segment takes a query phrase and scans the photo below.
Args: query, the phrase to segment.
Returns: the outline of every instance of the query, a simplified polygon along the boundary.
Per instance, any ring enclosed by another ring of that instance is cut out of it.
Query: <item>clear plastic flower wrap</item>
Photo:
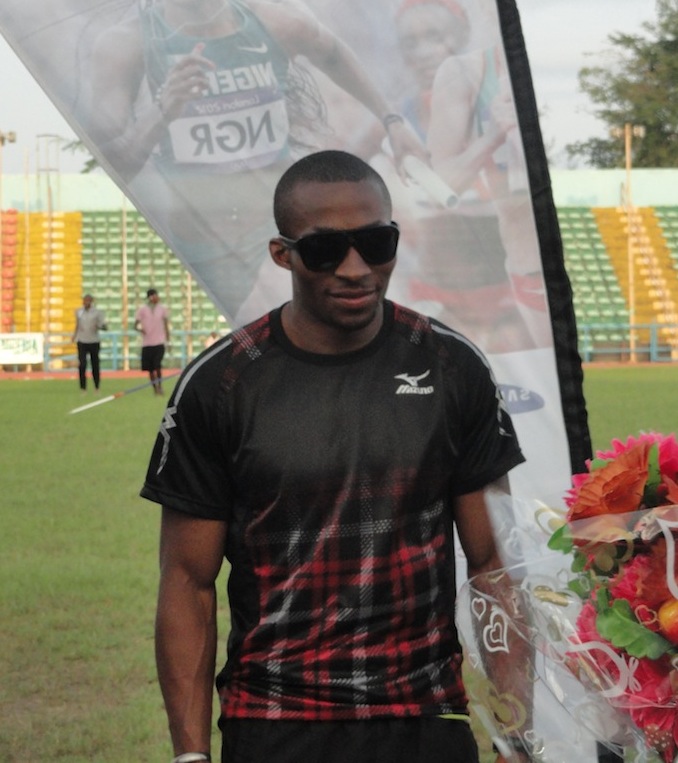
[[[530,548],[522,562],[466,581],[459,594],[457,613],[461,639],[466,653],[466,677],[471,707],[508,759],[519,749],[534,759],[557,763],[584,760],[582,750],[603,745],[628,760],[678,762],[678,445],[673,435],[649,434],[614,442],[611,450],[597,453],[584,475],[575,475],[562,511],[535,504],[529,513],[531,525],[523,520],[519,533]],[[505,557],[515,560],[516,522],[512,531],[495,527]]]

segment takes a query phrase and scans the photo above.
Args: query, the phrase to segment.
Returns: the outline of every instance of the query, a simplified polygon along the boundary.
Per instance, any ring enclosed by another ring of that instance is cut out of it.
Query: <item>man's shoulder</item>
[[[395,331],[403,336],[412,344],[422,346],[439,355],[455,358],[473,356],[484,360],[484,355],[478,347],[462,333],[432,317],[408,307],[393,303]]]
[[[391,303],[393,308],[393,320],[395,329],[401,333],[409,335],[411,341],[416,342],[428,338],[434,341],[437,337],[454,342],[465,341],[463,335],[432,317],[416,310],[397,303]]]
[[[229,336],[232,342],[234,355],[245,352],[253,358],[255,358],[269,347],[272,328],[272,313],[266,313],[258,318],[234,330]]]
[[[265,315],[259,319],[234,330],[230,333],[218,339],[211,345],[203,350],[191,363],[187,368],[192,377],[199,373],[226,375],[232,382],[239,378],[245,368],[264,356],[270,345],[270,336],[271,332],[269,316]]]

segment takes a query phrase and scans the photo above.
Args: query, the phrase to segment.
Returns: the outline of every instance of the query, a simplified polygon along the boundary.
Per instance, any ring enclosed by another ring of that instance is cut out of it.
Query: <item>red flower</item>
[[[644,735],[648,745],[653,748],[669,763],[678,758],[678,649],[642,631],[628,616],[624,607],[615,607],[613,613],[598,621],[597,607],[613,607],[615,600],[626,600],[639,624],[678,645],[674,630],[678,629],[678,607],[667,577],[667,552],[669,548],[675,556],[672,567],[678,571],[678,543],[667,544],[665,520],[670,528],[678,520],[678,442],[675,436],[648,433],[622,441],[614,439],[609,450],[597,452],[595,460],[587,462],[588,473],[573,475],[571,488],[566,495],[568,534],[561,533],[554,544],[571,549],[562,539],[574,541],[576,548],[572,568],[578,578],[572,590],[578,590],[584,601],[576,622],[572,644],[604,644],[610,652],[592,648],[590,652],[567,651],[567,661],[569,666],[590,689],[623,683],[625,695],[608,700],[619,709],[627,713]],[[632,657],[620,644],[630,644],[635,639],[653,644],[655,655],[667,649],[658,659]],[[609,656],[613,651],[627,663],[625,671]],[[609,638],[619,645],[615,647],[597,633],[597,621]]]
[[[629,698],[629,712],[632,719],[644,733],[648,744],[659,752],[667,763],[673,761],[678,744],[678,716],[676,712],[675,676],[668,658],[664,657],[657,660],[641,659],[636,670],[634,686],[638,687]]]
[[[656,611],[663,602],[672,597],[668,584],[666,574],[666,540],[661,536],[650,547],[647,553],[638,554],[625,564],[621,573],[610,588],[610,592],[613,598],[623,598],[627,600],[638,617],[639,611]],[[644,616],[639,618],[647,625],[652,618]]]

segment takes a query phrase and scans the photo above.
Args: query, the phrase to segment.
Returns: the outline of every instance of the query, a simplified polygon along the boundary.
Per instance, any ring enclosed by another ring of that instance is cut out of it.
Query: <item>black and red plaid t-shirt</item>
[[[386,301],[384,325],[378,335],[366,348],[344,355],[312,355],[291,345],[282,331],[279,310],[234,333],[207,350],[187,368],[170,399],[141,495],[177,510],[228,523],[225,556],[231,564],[228,590],[232,627],[228,643],[228,661],[217,680],[224,716],[313,720],[411,716],[464,710],[466,701],[460,675],[461,654],[454,622],[455,582],[451,504],[453,497],[484,488],[523,460],[512,425],[483,356],[459,334],[416,313]]]

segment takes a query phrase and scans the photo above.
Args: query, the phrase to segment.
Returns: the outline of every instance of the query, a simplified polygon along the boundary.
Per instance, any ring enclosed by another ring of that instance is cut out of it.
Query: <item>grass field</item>
[[[166,763],[171,756],[163,708],[155,677],[152,637],[157,571],[156,559],[158,508],[138,497],[151,445],[162,415],[163,401],[145,390],[74,416],[67,411],[95,398],[81,396],[74,381],[0,381],[0,442],[2,453],[0,487],[0,762],[17,761],[111,763],[126,760]],[[678,414],[672,405],[678,385],[678,366],[654,366],[634,368],[587,368],[585,390],[595,448],[604,447],[612,437],[625,437],[642,429],[678,431]],[[137,380],[104,380],[104,394],[139,385]],[[228,627],[222,601],[221,631]],[[225,647],[222,631],[220,658]]]

